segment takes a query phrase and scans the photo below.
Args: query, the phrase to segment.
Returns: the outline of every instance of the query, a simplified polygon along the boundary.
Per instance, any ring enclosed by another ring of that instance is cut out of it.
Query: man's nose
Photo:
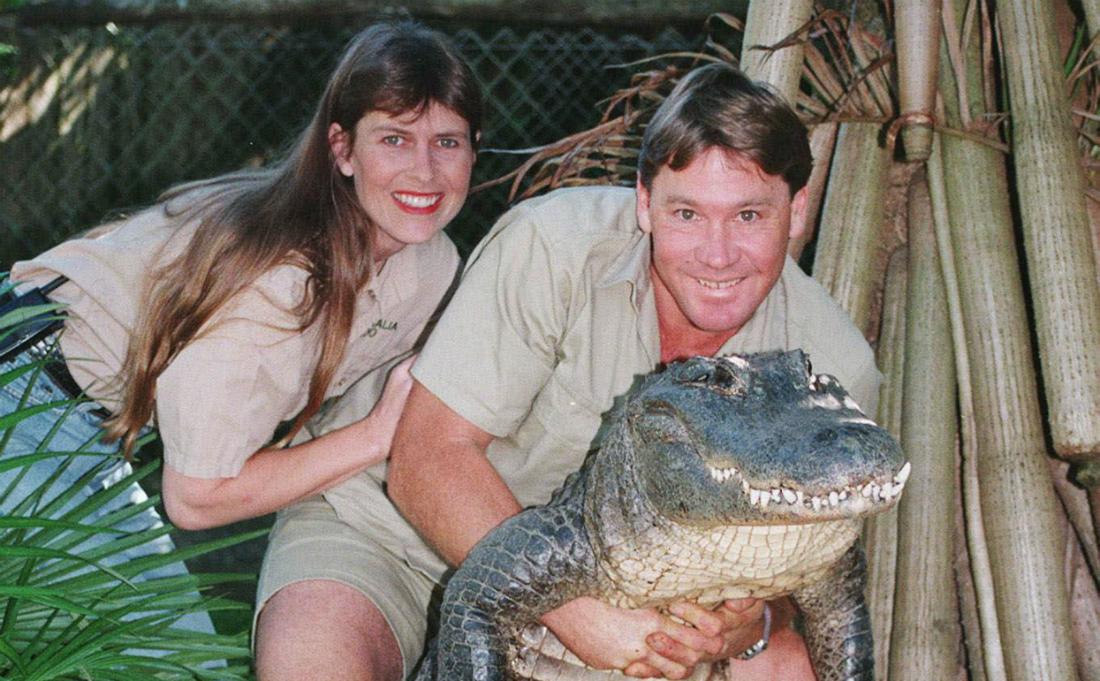
[[[705,227],[699,244],[696,250],[696,257],[698,261],[714,269],[721,269],[727,267],[736,261],[740,252],[735,240],[726,228],[718,224],[713,224]]]

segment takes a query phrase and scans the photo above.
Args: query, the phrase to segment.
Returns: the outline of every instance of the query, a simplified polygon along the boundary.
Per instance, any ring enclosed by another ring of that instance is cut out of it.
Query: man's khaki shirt
[[[562,190],[522,203],[503,216],[474,252],[458,290],[413,368],[415,378],[461,416],[495,436],[487,455],[523,506],[546,502],[567,475],[579,467],[590,446],[598,442],[601,417],[638,377],[656,368],[660,359],[658,326],[650,277],[650,241],[635,223],[635,191],[624,188],[593,187]],[[815,371],[834,374],[868,413],[874,415],[881,377],[868,344],[840,307],[789,258],[778,282],[751,320],[721,348],[722,353],[802,348],[809,355]],[[343,519],[362,529],[415,568],[438,580],[446,567],[400,516],[382,491],[384,467],[380,465],[325,494]],[[357,410],[348,399],[347,413],[330,427],[351,419]]]

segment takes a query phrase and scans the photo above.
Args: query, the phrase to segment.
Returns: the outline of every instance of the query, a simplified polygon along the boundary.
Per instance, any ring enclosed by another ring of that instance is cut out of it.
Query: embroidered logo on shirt
[[[378,319],[366,330],[365,335],[369,337],[373,337],[380,331],[392,331],[397,329],[397,322],[382,319]]]

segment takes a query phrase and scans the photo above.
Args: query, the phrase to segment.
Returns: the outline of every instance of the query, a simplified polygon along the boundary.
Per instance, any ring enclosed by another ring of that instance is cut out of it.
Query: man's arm
[[[519,503],[485,455],[493,436],[460,416],[415,380],[395,435],[387,477],[388,492],[397,507],[428,542],[451,565],[458,565],[477,541],[504,520],[522,510]]]

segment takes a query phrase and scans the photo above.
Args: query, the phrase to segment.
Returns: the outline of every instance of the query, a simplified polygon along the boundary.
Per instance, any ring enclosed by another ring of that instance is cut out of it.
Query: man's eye
[[[760,216],[759,213],[753,210],[744,210],[739,212],[738,217],[742,222],[753,222],[759,219]]]
[[[674,212],[678,218],[684,221],[692,221],[696,216],[696,211],[689,209],[679,209]]]
[[[438,143],[442,147],[446,149],[454,149],[460,147],[460,143],[457,139],[451,138],[441,138]]]
[[[401,144],[403,140],[400,135],[389,135],[382,138],[382,142],[387,145],[396,146]]]

